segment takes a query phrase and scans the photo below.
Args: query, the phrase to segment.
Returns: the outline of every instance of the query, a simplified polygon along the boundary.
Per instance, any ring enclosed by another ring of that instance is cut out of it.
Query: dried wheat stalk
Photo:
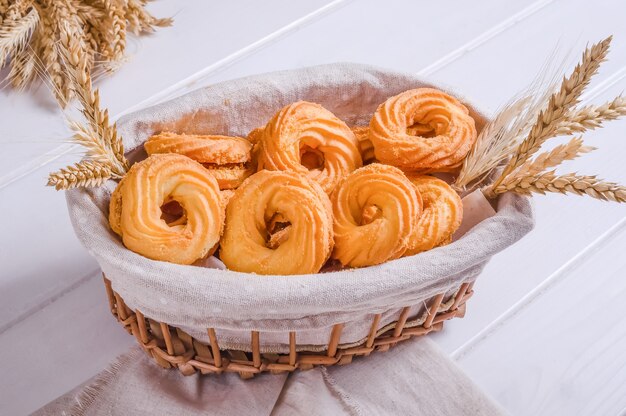
[[[70,24],[66,24],[61,34],[58,50],[73,95],[77,97],[84,119],[83,123],[68,119],[68,125],[73,132],[73,140],[86,149],[85,159],[78,163],[51,174],[47,185],[53,186],[57,189],[68,189],[80,186],[98,186],[108,179],[118,179],[124,176],[129,167],[129,163],[125,157],[122,139],[118,134],[115,124],[111,124],[108,115],[108,110],[100,108],[99,91],[93,89],[90,75],[86,69],[88,64],[85,60],[81,50],[84,44],[82,40],[71,36]]]
[[[530,131],[551,95],[556,91],[560,81],[560,75],[564,62],[557,60],[554,53],[543,66],[534,81],[507,104],[503,108],[493,119],[485,125],[479,134],[474,145],[464,160],[462,168],[453,185],[457,190],[462,191],[478,187],[490,177],[493,170],[501,165],[517,148]]]
[[[63,106],[72,99],[72,88],[64,70],[62,59],[56,47],[68,29],[79,45],[80,59],[86,62],[85,70],[89,73],[107,73],[116,69],[123,60],[126,47],[126,35],[129,30],[136,34],[153,31],[156,27],[169,26],[172,19],[157,19],[145,10],[147,0],[1,0],[0,5],[0,69],[10,61],[11,69],[6,79],[16,88],[24,88],[36,80],[37,68],[43,69],[53,83],[57,98]]]
[[[626,101],[620,96],[609,102],[599,106],[587,106],[579,109],[575,108],[583,91],[589,84],[591,77],[598,71],[599,65],[606,59],[611,37],[587,49],[583,54],[582,61],[575,68],[571,76],[564,79],[558,91],[551,95],[545,108],[539,114],[534,124],[520,143],[501,173],[492,183],[481,190],[489,197],[494,197],[499,194],[510,191],[523,194],[554,192],[586,195],[599,199],[626,203],[626,188],[618,184],[597,179],[596,176],[586,176],[573,173],[561,175],[550,169],[558,166],[565,161],[573,159],[594,149],[584,145],[582,137],[575,137],[551,150],[535,155],[541,147],[548,139],[558,136],[566,136],[601,127],[603,122],[616,119],[626,114]],[[519,138],[511,137],[509,142],[514,143]]]
[[[117,134],[116,126],[110,124],[108,110],[100,107],[99,90],[93,90],[90,74],[86,71],[86,64],[80,55],[80,42],[71,36],[68,32],[61,37],[59,50],[65,65],[68,79],[72,82],[72,92],[77,98],[81,106],[81,111],[88,124],[82,126],[78,123],[70,123],[70,126],[77,135],[76,139],[80,144],[85,143],[80,137],[89,137],[98,142],[98,146],[107,152],[103,155],[111,160],[113,172],[123,175],[128,167],[121,138]]]
[[[582,137],[575,137],[568,142],[557,146],[550,151],[541,153],[534,159],[524,164],[514,172],[516,174],[508,177],[527,177],[540,174],[550,168],[556,167],[567,160],[572,160],[595,149],[594,147],[584,146]],[[504,178],[503,183],[507,183],[507,178]]]
[[[571,193],[579,195],[587,195],[598,199],[619,202],[626,202],[626,187],[612,182],[608,182],[598,179],[595,175],[589,176],[583,176],[572,173],[561,175],[557,175],[554,170],[536,175],[513,178],[504,181],[496,187],[489,190],[488,196],[492,196],[509,191],[524,194],[554,192],[564,194]]]
[[[520,145],[504,169],[501,176],[493,183],[494,188],[499,184],[500,180],[520,166],[537,151],[546,140],[555,136],[561,123],[567,119],[568,111],[578,103],[580,96],[598,70],[600,65],[606,58],[612,37],[608,38],[585,50],[581,62],[574,69],[573,73],[568,77],[564,79],[559,90],[550,97],[547,108],[538,115],[537,120],[526,138]]]
[[[137,35],[144,33],[153,32],[155,27],[169,26],[171,23],[171,19],[167,18],[156,18],[150,14],[145,10],[145,6],[148,0],[127,0],[126,18],[128,26],[128,30]]]
[[[47,185],[55,187],[58,190],[65,190],[78,187],[96,187],[101,185],[107,180],[114,176],[108,165],[94,161],[88,160],[84,160],[72,166],[69,166],[49,175]]]
[[[486,180],[492,170],[499,166],[505,158],[515,150],[522,140],[524,133],[530,129],[531,123],[541,109],[533,100],[531,95],[524,95],[507,106],[493,120],[484,127],[478,136],[476,142],[464,160],[462,168],[453,185],[459,190],[476,187]]]
[[[571,111],[566,118],[557,128],[556,134],[557,136],[573,134],[602,127],[603,122],[617,119],[622,116],[626,115],[626,100],[620,95],[611,101],[599,106],[587,106],[577,110]]]
[[[39,15],[36,9],[31,9],[23,18],[18,20],[8,19],[0,26],[0,67],[4,66],[9,56],[15,56],[25,49],[27,45],[31,35],[35,29],[39,21]]]

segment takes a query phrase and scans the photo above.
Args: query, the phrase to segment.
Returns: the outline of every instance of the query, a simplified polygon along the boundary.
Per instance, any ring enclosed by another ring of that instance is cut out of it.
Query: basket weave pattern
[[[444,294],[437,295],[430,299],[423,315],[409,319],[410,306],[403,308],[397,321],[379,328],[381,314],[375,315],[367,338],[358,345],[342,345],[340,341],[344,323],[338,323],[333,326],[326,350],[321,352],[308,352],[297,345],[297,332],[289,332],[289,354],[261,353],[260,340],[262,334],[257,331],[251,331],[251,339],[250,352],[235,350],[220,350],[215,328],[206,329],[211,344],[206,345],[179,329],[146,317],[138,310],[134,311],[128,307],[118,293],[113,291],[110,281],[104,277],[105,286],[111,312],[127,331],[135,337],[146,353],[164,368],[177,368],[183,375],[189,375],[199,372],[203,374],[220,374],[226,372],[238,372],[242,378],[251,378],[256,374],[265,372],[278,373],[310,369],[317,365],[340,365],[349,364],[355,356],[366,356],[375,351],[385,351],[400,342],[435,331],[442,330],[443,321],[456,317],[463,317],[465,313],[465,303],[473,294],[472,283],[463,283],[453,295],[446,299]]]

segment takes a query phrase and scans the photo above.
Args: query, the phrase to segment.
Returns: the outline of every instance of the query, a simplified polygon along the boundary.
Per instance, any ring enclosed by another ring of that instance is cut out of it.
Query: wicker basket
[[[220,374],[226,372],[237,372],[244,379],[252,378],[256,374],[267,372],[276,374],[298,370],[307,370],[319,365],[327,366],[349,364],[355,356],[366,356],[375,351],[385,351],[400,342],[435,331],[441,330],[445,320],[464,316],[466,302],[473,294],[473,282],[463,283],[454,294],[445,299],[445,294],[438,294],[430,300],[424,313],[413,317],[409,316],[410,306],[403,308],[397,321],[380,327],[381,314],[375,315],[367,338],[358,345],[341,345],[341,336],[344,324],[339,322],[333,326],[326,350],[319,352],[306,351],[306,346],[297,345],[297,332],[289,332],[289,354],[262,353],[260,346],[261,332],[251,330],[251,343],[249,351],[220,349],[215,327],[206,329],[211,344],[207,345],[192,337],[180,329],[144,316],[139,310],[133,310],[128,307],[118,293],[114,292],[110,281],[104,276],[104,282],[111,312],[130,334],[134,336],[145,352],[164,368],[178,368],[183,375],[191,375],[197,372],[204,374]]]
[[[112,180],[97,188],[78,188],[67,192],[69,214],[78,237],[103,270],[112,313],[162,367],[177,367],[183,374],[237,372],[245,379],[262,372],[288,372],[320,365],[348,364],[356,356],[366,356],[375,350],[383,351],[400,342],[441,329],[445,320],[465,314],[465,303],[472,293],[472,285],[491,257],[517,241],[532,228],[532,211],[527,198],[505,194],[499,198],[495,215],[482,221],[453,243],[415,256],[405,257],[371,267],[291,277],[248,275],[218,268],[185,266],[151,260],[127,250],[108,226],[108,209],[111,193],[117,184]],[[143,158],[142,145],[151,134],[165,130],[192,132],[211,131],[240,136],[269,120],[277,108],[302,99],[322,104],[351,125],[364,125],[378,105],[390,96],[418,86],[435,86],[412,75],[353,64],[336,64],[255,76],[214,85],[127,116],[118,122],[118,131],[124,138],[130,161]],[[479,128],[488,120],[473,105],[466,103]]]

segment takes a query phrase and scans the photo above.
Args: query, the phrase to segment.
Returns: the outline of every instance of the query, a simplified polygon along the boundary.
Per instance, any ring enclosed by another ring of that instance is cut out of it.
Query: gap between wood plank
[[[539,11],[555,1],[556,0],[540,0],[535,2],[489,29],[478,36],[419,71],[417,74],[421,76],[426,76],[431,75],[446,66],[455,61],[467,53],[484,44],[498,35]]]

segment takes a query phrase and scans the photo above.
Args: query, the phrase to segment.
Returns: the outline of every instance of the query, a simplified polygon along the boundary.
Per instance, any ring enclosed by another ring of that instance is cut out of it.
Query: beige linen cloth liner
[[[366,358],[357,358],[350,365],[321,368],[281,375],[263,374],[249,380],[241,380],[238,374],[231,373],[218,376],[182,376],[177,370],[162,370],[138,347],[134,347],[98,376],[35,412],[35,416],[84,415],[89,416],[108,415],[121,416],[160,415],[188,416],[193,415],[241,416],[332,415],[353,415],[494,416],[506,413],[489,398],[426,336],[401,343],[385,353],[374,353]]]
[[[319,274],[291,276],[264,276],[153,261],[127,250],[108,226],[108,200],[117,183],[111,181],[96,189],[81,188],[67,192],[68,208],[75,231],[82,243],[97,260],[113,286],[131,308],[140,310],[148,317],[180,328],[196,338],[208,343],[207,328],[215,327],[221,348],[250,349],[250,330],[259,330],[262,352],[288,352],[288,331],[297,331],[297,344],[310,344],[307,348],[321,350],[327,344],[332,324],[345,323],[340,342],[346,344],[358,342],[367,336],[374,314],[383,313],[381,326],[396,320],[402,307],[413,306],[412,316],[424,309],[425,301],[438,293],[452,293],[462,282],[474,280],[492,256],[515,242],[534,226],[528,198],[507,194],[499,198],[496,215],[483,221],[453,243],[415,256],[403,258],[372,267]],[[378,105],[391,96],[408,89],[433,85],[414,76],[355,64],[334,64],[254,76],[213,85],[153,107],[128,115],[119,121],[118,128],[133,159],[144,157],[141,145],[150,135],[162,131],[246,136],[249,131],[264,124],[280,108],[295,101],[304,100],[320,103],[350,125],[366,125]],[[468,106],[480,129],[486,120],[471,104],[461,99]]]

